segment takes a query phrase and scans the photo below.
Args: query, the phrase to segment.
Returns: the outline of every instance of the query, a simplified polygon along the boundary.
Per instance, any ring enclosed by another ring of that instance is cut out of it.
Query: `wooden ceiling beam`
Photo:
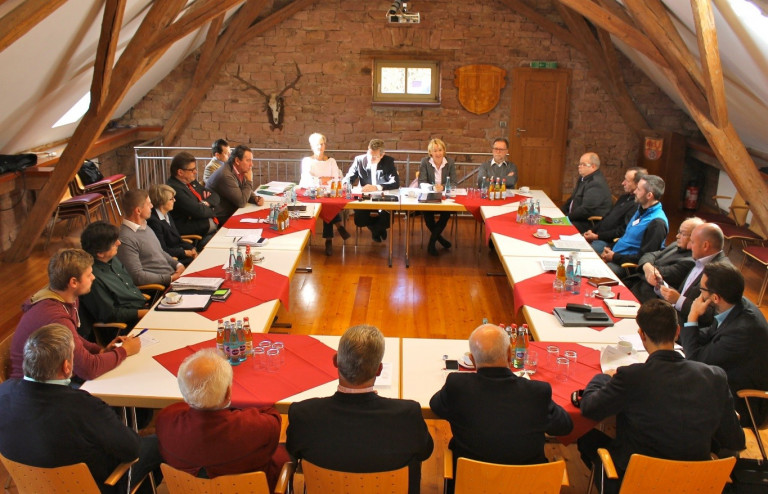
[[[645,34],[632,25],[623,21],[617,16],[612,14],[590,0],[560,0],[558,1],[588,19],[595,25],[600,27],[611,33],[615,37],[644,55],[659,66],[665,66],[667,62],[654,44],[649,41]]]
[[[218,36],[222,28],[224,20],[224,14],[221,14],[212,20],[208,28],[205,42],[201,48],[197,66],[193,78],[192,85],[195,86],[203,82],[206,70],[198,70],[202,67],[210,67],[215,61],[214,55]]]
[[[26,0],[1,18],[0,19],[0,52],[12,44],[27,33],[31,29],[66,2],[66,0]]]
[[[627,24],[637,28],[634,22],[634,20],[629,14],[624,6],[620,4],[615,0],[598,0],[598,3],[605,9],[613,15],[617,17]]]
[[[106,96],[105,88],[109,87],[111,79],[115,55],[123,20],[126,0],[106,0],[103,17],[100,36],[94,63],[91,91],[91,105],[101,106]]]
[[[722,128],[728,123],[728,115],[723,73],[718,47],[718,41],[712,6],[709,0],[691,0],[691,5],[694,16],[700,57],[704,75],[704,85],[709,105],[710,115],[715,125]]]
[[[187,0],[161,0],[153,3],[138,29],[115,65],[107,92],[102,105],[91,105],[81,120],[63,152],[49,180],[38,195],[26,221],[22,223],[17,236],[11,246],[5,253],[4,259],[9,262],[19,262],[28,257],[32,248],[48,223],[60,200],[86,156],[90,147],[104,129],[118,106],[130,88],[136,72],[144,69],[148,59],[147,49],[156,38],[157,33],[162,32],[176,17]]]

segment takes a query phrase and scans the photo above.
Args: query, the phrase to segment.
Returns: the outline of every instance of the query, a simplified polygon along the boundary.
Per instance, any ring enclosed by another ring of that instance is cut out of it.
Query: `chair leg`
[[[767,266],[766,271],[766,272],[764,276],[760,292],[758,298],[757,303],[758,308],[762,305],[762,301],[765,294],[766,288],[768,285],[768,268]]]

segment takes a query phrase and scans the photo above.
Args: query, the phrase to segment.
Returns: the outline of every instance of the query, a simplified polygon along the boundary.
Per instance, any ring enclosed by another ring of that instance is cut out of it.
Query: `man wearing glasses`
[[[592,216],[605,216],[610,210],[612,206],[612,198],[610,189],[603,174],[599,169],[600,165],[600,160],[597,154],[593,152],[588,152],[581,156],[578,166],[579,179],[570,198],[565,203],[562,210],[569,218],[574,227],[582,234],[591,228],[588,218]]]
[[[499,178],[505,178],[507,189],[515,188],[518,181],[518,173],[517,166],[512,162],[506,158],[509,146],[508,140],[504,138],[498,138],[493,141],[492,150],[493,158],[481,164],[478,171],[477,180],[478,187],[488,186],[488,180]],[[486,182],[482,183],[485,177]]]
[[[693,301],[687,319],[680,333],[680,341],[687,359],[721,367],[726,373],[732,394],[736,396],[737,391],[744,389],[768,390],[768,361],[765,357],[768,353],[768,323],[759,309],[743,295],[744,279],[740,271],[728,262],[714,262],[704,267],[699,287],[700,295]],[[762,424],[768,415],[768,401],[755,399],[751,404],[756,424]],[[699,320],[709,307],[715,308],[715,320],[709,328],[700,328]],[[748,412],[744,400],[737,399],[736,410],[740,414],[743,426],[751,425]]]
[[[219,205],[220,201],[219,195],[205,188],[197,181],[197,169],[195,157],[187,152],[181,152],[172,159],[170,170],[170,177],[166,183],[176,191],[176,202],[173,209],[169,212],[178,230],[181,235],[199,235],[204,238],[197,246],[203,247],[216,231],[218,226],[215,216],[215,208]]]

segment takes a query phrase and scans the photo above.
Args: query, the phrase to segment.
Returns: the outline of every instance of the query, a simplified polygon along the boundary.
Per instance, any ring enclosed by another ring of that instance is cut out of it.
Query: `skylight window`
[[[88,109],[90,105],[90,92],[88,92],[53,125],[52,128],[56,128],[76,122],[81,119]]]

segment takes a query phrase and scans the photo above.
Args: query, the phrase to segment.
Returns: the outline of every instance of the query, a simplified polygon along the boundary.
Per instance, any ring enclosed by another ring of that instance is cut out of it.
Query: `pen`
[[[140,336],[149,330],[147,329],[149,328],[145,328],[137,334],[133,335],[133,338],[136,338]]]

